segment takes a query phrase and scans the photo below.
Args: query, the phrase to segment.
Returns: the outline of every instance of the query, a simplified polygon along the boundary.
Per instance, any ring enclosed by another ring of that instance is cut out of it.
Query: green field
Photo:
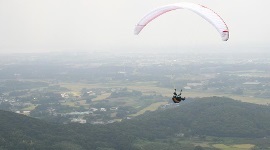
[[[111,82],[113,83],[99,84],[95,84],[75,83],[61,83],[60,86],[70,89],[73,93],[78,93],[84,88],[110,88],[125,87],[131,90],[135,90],[140,91],[144,94],[148,95],[149,94],[159,94],[163,96],[166,96],[171,97],[173,92],[173,89],[160,87],[156,86],[156,82],[137,82],[126,84],[120,83],[122,82],[116,83],[118,82]],[[214,93],[203,91],[193,91],[185,90],[182,95],[188,98],[203,97],[211,97],[216,96],[223,97],[227,97],[244,102],[254,103],[259,104],[264,104],[262,105],[268,104],[270,103],[270,99],[265,99],[261,98],[237,95],[228,94],[220,93]],[[105,94],[97,97],[95,100],[101,100],[106,98],[109,94]],[[163,100],[166,101],[168,100]]]
[[[140,115],[146,112],[147,111],[153,111],[157,110],[160,106],[164,105],[168,102],[156,102],[158,103],[154,103],[149,106],[146,107],[135,114],[129,115],[134,117],[135,116],[136,116]]]
[[[103,89],[101,94],[97,94],[95,98],[92,99],[92,102],[97,103],[104,101],[102,100],[108,100],[109,104],[120,106],[130,106],[136,109],[136,113],[130,114],[131,117],[137,116],[143,114],[148,111],[153,111],[157,110],[161,106],[167,104],[173,92],[173,89],[160,87],[157,86],[156,82],[139,82],[127,83],[123,84],[123,82],[109,82],[111,83],[101,84],[103,83],[97,84],[75,83],[61,83],[60,86],[63,87],[68,88],[74,96],[79,96],[80,92],[83,88],[90,89]],[[190,98],[211,97],[215,96],[222,97],[227,97],[244,102],[254,103],[259,104],[266,104],[270,103],[269,99],[256,98],[244,96],[234,95],[219,93],[211,93],[203,91],[187,90],[183,90],[183,94],[187,99]],[[129,92],[133,90],[142,92],[143,95],[160,95],[164,96],[163,99],[159,99],[158,101],[150,100],[151,101],[146,100],[142,101],[138,100],[138,98],[134,97],[130,97],[126,96],[114,98],[110,97],[111,93],[106,91],[111,88],[127,88]],[[89,108],[92,106],[85,101],[68,101],[61,104],[66,105],[73,107],[78,107],[82,106],[85,108]],[[234,146],[233,148],[237,150],[240,149]],[[223,148],[226,149],[226,145],[223,145]],[[215,146],[220,146],[219,144]],[[233,147],[229,147],[229,149]]]
[[[184,149],[186,147],[190,147],[188,146],[195,147],[201,147],[201,149],[207,149],[232,150],[252,150],[255,146],[256,145],[243,143],[244,144],[239,144],[239,140],[241,140],[248,143],[250,141],[246,139],[240,139],[242,138],[237,139],[223,138],[219,138],[223,141],[218,142],[213,139],[213,137],[206,137],[206,139],[192,138],[170,138],[165,140],[149,141],[138,141],[135,143],[136,147],[140,147],[142,149],[146,149],[155,147],[157,150],[168,149],[169,146],[171,150],[172,149],[178,149],[180,146],[181,148],[179,149]],[[229,141],[231,142],[227,143],[229,139]]]
[[[110,96],[112,94],[110,93],[104,93],[100,95],[99,95],[95,98],[91,101],[97,101],[104,100]]]
[[[231,145],[217,144],[213,144],[212,146],[219,149],[224,150],[250,150],[256,145],[248,144],[239,144]]]

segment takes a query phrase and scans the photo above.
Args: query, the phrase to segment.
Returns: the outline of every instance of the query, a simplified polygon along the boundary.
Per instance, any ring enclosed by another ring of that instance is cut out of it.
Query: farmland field
[[[120,83],[114,82],[110,83],[102,84],[95,84],[75,83],[61,83],[60,86],[70,89],[72,92],[77,93],[83,88],[116,88],[118,87],[127,88],[131,90],[135,90],[140,91],[144,94],[159,94],[163,96],[166,96],[171,97],[173,92],[173,89],[161,87],[157,87],[156,82],[137,82],[125,84],[118,82]],[[214,96],[227,97],[245,102],[260,104],[268,104],[270,103],[270,99],[268,99],[253,97],[242,95],[235,95],[224,93],[219,92],[218,94],[217,92],[213,93],[204,91],[184,90],[183,92],[183,96],[187,97],[185,98],[192,97],[190,98],[199,97],[210,97]],[[110,94],[108,93],[101,96],[99,96],[95,99],[93,100],[100,100],[105,98]],[[166,101],[168,100],[163,100]]]
[[[212,146],[219,149],[224,150],[251,150],[254,146],[255,145],[249,144],[241,144],[231,145],[217,144],[213,144]]]
[[[132,116],[137,116],[142,114],[146,112],[147,111],[154,111],[160,107],[161,106],[166,104],[168,102],[156,102],[158,103],[154,103],[147,107],[146,107],[135,114],[129,115]]]

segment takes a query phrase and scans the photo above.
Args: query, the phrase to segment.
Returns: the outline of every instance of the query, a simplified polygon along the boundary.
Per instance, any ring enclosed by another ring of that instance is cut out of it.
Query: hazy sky
[[[269,8],[270,4],[270,0],[186,0],[186,2],[192,2],[201,4],[207,6],[216,12],[224,19],[230,30],[230,38],[227,42],[223,42],[214,27],[197,15],[187,10],[177,10],[166,14],[153,21],[143,30],[139,36],[133,35],[133,28],[142,16],[154,8],[167,4],[182,2],[181,0],[98,0],[0,0],[0,52],[10,52],[69,51],[126,50],[145,50],[177,48],[181,50],[184,46],[186,50],[193,47],[216,47],[217,49],[228,50],[236,49],[238,47],[256,49],[270,49],[270,39],[269,41],[270,29]]]

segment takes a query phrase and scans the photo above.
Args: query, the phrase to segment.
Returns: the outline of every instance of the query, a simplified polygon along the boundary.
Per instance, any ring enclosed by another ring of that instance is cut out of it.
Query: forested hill
[[[56,125],[48,123],[44,121],[29,117],[23,115],[5,111],[0,111],[0,150],[12,149],[16,150],[23,149],[45,149],[49,147],[50,141],[52,141],[56,139],[63,140],[64,142],[64,137],[69,135],[71,134],[68,129],[67,129],[61,125]]]
[[[144,115],[137,118],[135,122],[143,122],[143,125],[147,126],[151,124],[153,128],[164,128],[168,132],[173,133],[177,132],[184,133],[190,135],[204,135],[224,137],[261,137],[270,136],[270,106],[260,105],[250,103],[246,103],[222,97],[212,97],[210,98],[203,98],[197,99],[187,100],[181,103],[180,106],[172,109],[168,109],[164,111],[157,111],[152,113],[148,113]],[[170,127],[169,129],[166,127]]]
[[[48,123],[40,120],[9,112],[4,111],[0,111],[0,149],[88,149],[109,148],[118,150],[125,149],[135,149],[132,143],[139,139],[151,140],[172,137],[178,134],[186,136],[201,136],[236,137],[246,137],[253,138],[270,136],[270,107],[236,101],[231,99],[219,97],[214,97],[210,98],[189,99],[181,103],[178,107],[161,109],[159,111],[144,113],[146,114],[130,120],[126,120],[119,123],[104,125],[76,124],[60,125]]]

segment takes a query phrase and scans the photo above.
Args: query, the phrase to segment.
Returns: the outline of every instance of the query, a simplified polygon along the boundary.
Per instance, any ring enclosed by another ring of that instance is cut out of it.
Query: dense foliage
[[[139,149],[138,143],[141,141],[153,141],[148,143],[143,143],[147,149],[153,149],[156,147],[163,147],[167,145],[161,142],[155,142],[159,139],[166,139],[180,135],[185,137],[204,136],[229,137],[244,137],[248,138],[269,137],[270,133],[270,107],[236,101],[231,99],[220,97],[214,97],[210,98],[189,99],[179,105],[174,107],[164,108],[154,112],[148,112],[141,116],[129,120],[125,120],[119,123],[104,125],[76,124],[68,124],[64,125],[48,123],[40,120],[17,114],[5,111],[0,111],[0,150],[13,149],[66,149],[78,150],[91,149],[112,149],[118,150]],[[180,148],[181,147],[188,150],[198,148],[192,145],[171,144],[171,149]]]
[[[162,127],[164,128],[171,127],[166,131],[172,133],[178,132],[193,136],[196,135],[202,135],[224,137],[247,137],[252,138],[261,137],[265,137],[270,135],[270,108],[269,106],[253,104],[249,103],[245,103],[227,98],[221,97],[214,97],[210,98],[202,98],[193,100],[189,99],[190,102],[173,109],[168,109],[164,111],[160,112],[160,111],[155,112],[146,114],[136,119],[140,122],[144,122],[146,124],[155,124],[154,128],[158,127],[159,129]]]

